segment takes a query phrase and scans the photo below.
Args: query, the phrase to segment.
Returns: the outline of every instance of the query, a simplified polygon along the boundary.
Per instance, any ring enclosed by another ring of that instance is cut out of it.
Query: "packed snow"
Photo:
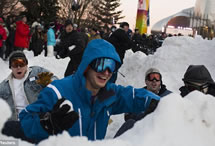
[[[49,139],[42,141],[38,146],[60,146],[64,145],[95,146],[159,146],[215,146],[215,118],[214,114],[215,108],[215,98],[209,95],[205,95],[197,91],[195,91],[189,94],[184,98],[181,97],[178,90],[183,84],[182,79],[187,67],[191,64],[199,65],[202,64],[206,66],[214,79],[215,79],[215,66],[214,62],[215,46],[215,40],[205,40],[198,36],[196,38],[186,37],[175,37],[167,38],[154,55],[147,56],[141,52],[134,53],[131,51],[127,51],[125,56],[124,63],[120,69],[118,75],[117,83],[125,86],[132,85],[139,88],[145,86],[145,73],[148,68],[155,67],[159,69],[162,75],[163,82],[173,93],[163,98],[154,112],[135,124],[134,128],[131,129],[121,136],[115,139],[112,138],[124,121],[122,114],[110,117],[113,121],[108,128],[105,140],[99,141],[88,141],[86,137],[70,137],[67,132],[56,136],[50,136]],[[34,58],[32,52],[25,51],[26,54],[29,61],[29,66],[38,65],[47,68],[60,78],[62,78],[68,62],[70,58],[62,59],[55,59],[55,57],[45,57],[42,55]],[[6,120],[11,114],[8,107],[4,101],[0,99],[0,129]],[[0,77],[0,81],[7,77],[10,72],[8,66],[8,62],[5,62],[0,59],[1,68]],[[19,145],[23,146],[33,145],[19,140]],[[0,134],[0,140],[9,139],[14,139]]]

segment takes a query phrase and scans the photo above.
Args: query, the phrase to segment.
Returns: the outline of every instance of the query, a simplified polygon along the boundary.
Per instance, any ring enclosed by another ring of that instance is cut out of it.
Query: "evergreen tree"
[[[94,11],[90,11],[92,12],[90,13],[93,17],[93,21],[96,21],[93,24],[94,27],[107,26],[115,24],[122,18],[124,18],[121,15],[122,11],[116,11],[116,10],[120,5],[120,0],[99,0],[93,4],[93,7]]]
[[[47,22],[54,21],[56,19],[57,15],[57,11],[59,10],[58,1],[58,0],[26,0],[21,0],[20,2],[24,5],[26,9],[25,13],[28,17],[30,21],[35,21],[31,19],[40,18],[43,20]]]

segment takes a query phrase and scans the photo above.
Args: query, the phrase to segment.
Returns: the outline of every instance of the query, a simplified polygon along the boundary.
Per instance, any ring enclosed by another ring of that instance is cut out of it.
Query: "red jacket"
[[[0,34],[2,37],[2,39],[0,39],[0,47],[2,47],[3,43],[1,43],[7,39],[7,36],[6,31],[3,26],[0,25]]]
[[[29,47],[30,35],[30,31],[29,26],[21,21],[17,21],[16,24],[15,40],[14,45],[16,47],[24,48],[28,48]]]

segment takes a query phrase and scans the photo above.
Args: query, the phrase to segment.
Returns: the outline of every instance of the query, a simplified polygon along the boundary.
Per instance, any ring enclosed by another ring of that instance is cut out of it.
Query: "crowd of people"
[[[67,23],[71,23],[67,20],[56,19],[55,21],[51,22],[45,24],[40,18],[36,18],[33,22],[30,23],[25,15],[19,16],[8,16],[7,18],[1,17],[0,20],[0,49],[0,57],[5,60],[7,60],[10,53],[15,50],[33,50],[34,56],[38,56],[40,54],[44,51],[46,56],[52,56],[59,52],[57,52],[55,47],[61,40],[65,38],[66,30]],[[113,36],[111,36],[116,29],[119,33],[119,29],[128,26],[127,30],[125,30],[128,37],[132,42],[128,43],[128,47],[132,48],[133,51],[141,51],[146,54],[153,54],[160,45],[161,47],[163,40],[168,36],[164,33],[156,35],[152,35],[140,34],[138,29],[134,29],[133,33],[128,24],[123,23],[118,28],[114,25],[110,27],[106,26],[98,28],[93,27],[91,28],[81,28],[76,24],[72,23],[72,25],[71,31],[75,32],[82,33],[82,35],[78,34],[78,36],[82,36],[82,37],[86,38],[83,43],[85,48],[87,43],[91,40],[101,38],[107,40],[113,41]],[[83,36],[84,33],[87,36]]]
[[[146,86],[142,88],[135,88],[131,86],[126,87],[114,84],[117,78],[117,73],[123,62],[126,50],[130,49],[134,52],[139,51],[146,53],[144,49],[148,47],[154,51],[162,44],[162,40],[166,38],[165,34],[160,35],[160,40],[155,42],[153,35],[148,36],[140,35],[136,28],[134,35],[131,33],[128,22],[122,22],[118,29],[113,25],[110,29],[106,27],[101,32],[96,28],[92,28],[86,32],[86,28],[80,29],[70,20],[66,20],[63,25],[58,23],[50,22],[47,31],[38,18],[29,28],[26,16],[20,16],[18,21],[14,22],[16,27],[11,23],[7,32],[3,24],[4,20],[0,18],[0,45],[2,52],[2,59],[9,61],[9,68],[12,70],[8,77],[0,83],[0,97],[8,103],[12,112],[11,118],[6,122],[2,132],[5,135],[11,136],[25,140],[32,143],[37,143],[53,135],[61,133],[65,130],[72,136],[85,136],[90,140],[99,140],[104,139],[111,115],[125,113],[125,122],[119,129],[114,137],[118,137],[129,129],[133,127],[135,123],[154,111],[162,98],[172,93],[166,87],[162,78],[162,73],[156,68],[150,68],[146,71],[144,79]],[[183,79],[184,85],[180,89],[182,98],[194,90],[215,96],[215,83],[208,70],[204,65],[190,65],[186,71]],[[33,51],[35,56],[39,55],[44,49],[47,56],[56,56],[56,58],[62,58],[69,57],[70,61],[65,72],[65,78],[59,79],[47,69],[37,66],[28,67],[28,60],[23,52],[25,49]],[[7,39],[14,38],[11,40]]]

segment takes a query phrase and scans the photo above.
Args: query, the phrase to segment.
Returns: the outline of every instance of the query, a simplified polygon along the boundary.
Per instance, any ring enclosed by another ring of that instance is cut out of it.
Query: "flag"
[[[136,28],[138,28],[140,33],[140,34],[147,33],[147,27],[149,24],[149,0],[139,0],[138,5],[137,13],[136,22]]]

